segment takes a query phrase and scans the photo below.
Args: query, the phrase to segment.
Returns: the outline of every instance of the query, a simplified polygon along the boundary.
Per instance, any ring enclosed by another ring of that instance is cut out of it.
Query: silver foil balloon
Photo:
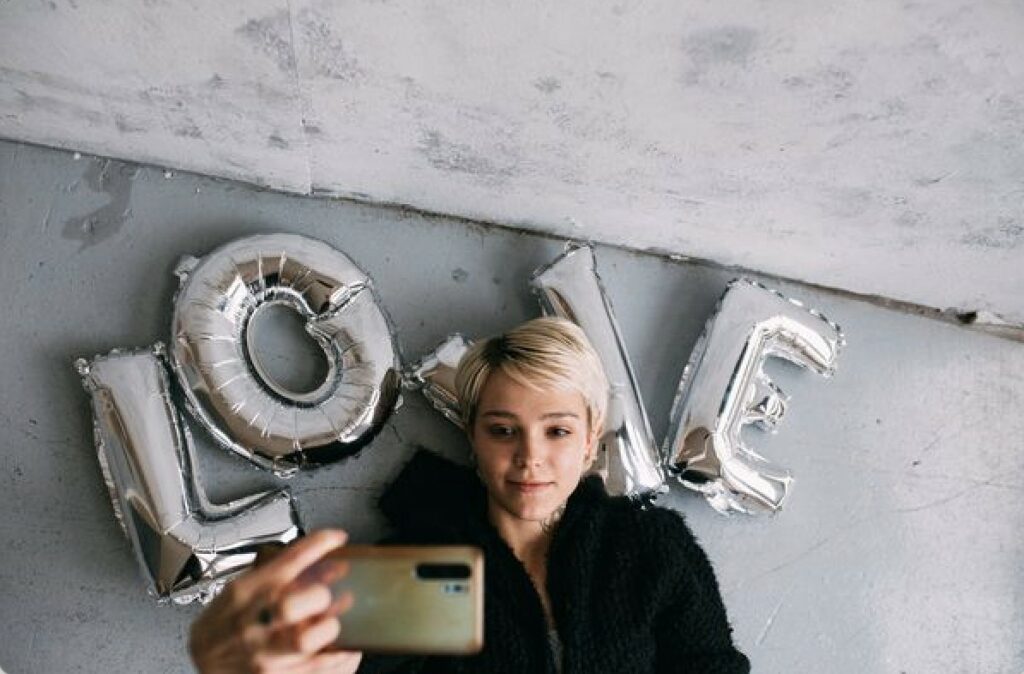
[[[750,423],[773,431],[787,410],[788,399],[762,370],[767,357],[780,357],[828,377],[832,375],[844,338],[839,326],[798,302],[748,279],[736,279],[730,283],[686,364],[670,417],[670,426],[663,449],[668,471],[687,487],[703,494],[715,509],[723,513],[734,511],[756,514],[777,511],[782,505],[793,482],[789,472],[762,457],[743,443],[740,431]]]
[[[162,358],[162,346],[135,352],[115,352],[88,362],[80,358],[75,364],[91,397],[94,416],[94,432],[99,460],[117,517],[134,550],[151,594],[180,603],[209,599],[230,578],[253,563],[259,545],[288,543],[302,532],[291,496],[284,490],[260,493],[223,505],[210,504],[195,477],[193,444],[171,400],[168,377]]]
[[[455,333],[449,336],[434,349],[406,370],[405,377],[406,386],[410,388],[419,388],[432,405],[448,419],[459,427],[463,427],[455,386],[455,376],[460,360],[472,344],[463,335]]]
[[[592,471],[602,476],[610,494],[644,497],[664,491],[664,477],[653,436],[636,381],[611,305],[597,273],[594,253],[591,247],[571,244],[559,258],[534,273],[531,283],[545,314],[567,318],[581,327],[599,355],[610,383],[609,403],[597,458]]]
[[[283,477],[300,467],[325,463],[354,454],[371,440],[400,401],[400,367],[391,327],[375,296],[369,277],[342,253],[320,241],[291,233],[247,237],[228,243],[199,260],[185,257],[176,269],[182,283],[175,301],[172,329],[171,359],[190,410],[220,444]],[[274,382],[255,357],[253,319],[273,304],[288,306],[305,318],[307,331],[323,350],[327,363],[327,377],[317,389],[306,393],[291,391]]]

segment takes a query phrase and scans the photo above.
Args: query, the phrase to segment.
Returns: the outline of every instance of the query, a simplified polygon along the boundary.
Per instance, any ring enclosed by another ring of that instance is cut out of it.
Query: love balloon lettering
[[[459,424],[453,373],[471,341],[456,333],[404,371],[393,331],[368,276],[344,254],[321,241],[290,233],[248,237],[230,242],[200,259],[185,257],[176,269],[181,284],[175,297],[169,344],[134,350],[118,350],[75,364],[92,401],[97,454],[117,518],[130,541],[151,595],[180,604],[209,599],[232,577],[252,564],[259,546],[285,544],[303,534],[296,504],[287,489],[254,494],[227,504],[211,504],[198,480],[194,441],[174,402],[179,397],[190,414],[219,445],[282,477],[352,456],[370,443],[399,404],[403,387],[420,390],[447,419]],[[599,276],[592,247],[569,244],[564,253],[529,279],[544,314],[565,317],[581,326],[601,358],[610,383],[608,413],[594,467],[610,493],[650,501],[666,490],[666,475],[700,494],[719,512],[772,513],[782,506],[793,480],[785,469],[771,464],[742,442],[741,430],[750,423],[774,432],[789,400],[763,372],[765,359],[778,356],[825,376],[832,375],[843,337],[839,327],[819,314],[753,281],[738,278],[729,284],[684,368],[664,444],[657,446],[612,308]],[[298,393],[273,380],[255,353],[258,317],[277,305],[297,312],[327,361],[326,377],[314,390]]]

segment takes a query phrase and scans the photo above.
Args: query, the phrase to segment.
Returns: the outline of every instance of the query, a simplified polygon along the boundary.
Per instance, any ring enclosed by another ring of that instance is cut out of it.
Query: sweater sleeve
[[[654,560],[664,578],[654,620],[657,670],[660,674],[747,674],[750,669],[749,661],[733,644],[730,627],[715,575],[709,560],[680,515],[664,509],[654,509],[652,513],[655,523]]]
[[[424,671],[425,657],[374,655],[364,655],[356,674],[420,674]]]

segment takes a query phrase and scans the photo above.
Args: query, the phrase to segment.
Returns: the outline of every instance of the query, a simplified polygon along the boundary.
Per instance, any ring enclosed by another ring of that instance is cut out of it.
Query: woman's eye
[[[493,437],[502,438],[511,437],[513,434],[513,428],[506,426],[491,426],[489,429],[489,434]]]
[[[569,428],[557,427],[555,428],[549,429],[549,434],[551,437],[560,438],[569,436],[572,432]]]

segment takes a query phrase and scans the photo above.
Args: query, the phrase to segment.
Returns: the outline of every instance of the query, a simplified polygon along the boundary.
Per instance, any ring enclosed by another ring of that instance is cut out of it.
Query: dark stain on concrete
[[[74,217],[65,221],[62,232],[63,238],[82,242],[81,250],[105,241],[116,235],[131,214],[129,205],[134,181],[139,171],[138,166],[107,160],[92,160],[83,177],[86,183],[94,192],[105,193],[110,197],[108,203],[82,216]]]
[[[460,267],[453,270],[451,274],[452,279],[457,283],[464,283],[469,277],[469,272],[464,269]]]
[[[895,223],[898,227],[905,228],[916,228],[927,222],[927,218],[926,215],[919,211],[911,211],[903,211],[896,219]]]
[[[948,88],[946,79],[940,76],[935,76],[927,79],[923,82],[924,89],[929,92],[942,94],[945,93]]]
[[[1001,94],[987,97],[985,101],[987,105],[993,112],[994,119],[1000,122],[1019,127],[1021,120],[1024,119],[1024,100],[1019,99],[1007,94]]]
[[[364,192],[356,191],[346,192],[342,195],[355,200],[362,201],[372,201],[373,199],[372,195]]]
[[[841,99],[846,98],[856,82],[853,74],[844,68],[833,66],[829,66],[817,74],[816,80],[819,85],[830,92],[833,99]]]
[[[1001,217],[996,226],[983,228],[977,231],[967,233],[960,238],[960,242],[971,246],[985,248],[1009,250],[1019,248],[1024,241],[1024,224],[1009,217]]]
[[[882,101],[881,106],[881,110],[868,116],[868,120],[873,121],[888,121],[907,116],[908,110],[908,105],[902,98],[894,97]]]
[[[1017,221],[1010,218],[1001,218],[998,227],[998,231],[1005,236],[1020,238],[1024,235],[1024,225]]]
[[[787,88],[793,90],[798,90],[811,88],[811,83],[806,78],[799,76],[790,76],[783,79],[783,85]]]
[[[487,157],[481,155],[468,145],[451,141],[435,130],[427,130],[422,134],[418,148],[432,166],[441,170],[456,173],[463,173],[485,177],[500,178],[509,177],[515,174],[514,166],[500,166]]]
[[[554,77],[549,76],[538,79],[533,82],[533,86],[538,90],[546,94],[551,94],[561,89],[562,86],[560,81]]]
[[[30,94],[23,90],[16,88],[17,104],[23,111],[27,111],[39,109],[57,114],[79,119],[93,126],[104,126],[109,125],[110,121],[108,117],[95,110],[68,100],[63,100],[53,96],[37,94]]]
[[[848,69],[835,65],[829,65],[812,71],[788,76],[782,80],[783,87],[794,92],[812,92],[812,95],[826,97],[831,100],[840,100],[848,97],[851,89],[856,85],[856,79]],[[906,112],[906,104],[900,99],[889,99],[883,103],[882,112],[871,115],[855,113],[839,120],[843,123],[868,119],[875,119],[892,117]]]
[[[956,319],[962,324],[968,325],[973,324],[977,320],[978,316],[978,311],[964,311],[962,312],[956,312],[955,315]]]
[[[180,137],[199,139],[203,138],[203,134],[201,130],[195,122],[191,120],[187,120],[186,122],[175,127],[173,131],[175,136]]]
[[[298,21],[302,37],[301,44],[307,55],[309,64],[315,74],[339,81],[350,81],[358,79],[364,74],[357,59],[347,50],[342,40],[333,33],[328,20],[312,10],[305,9],[299,14]]]
[[[323,133],[322,129],[318,126],[313,124],[303,123],[303,128],[305,133],[312,136],[317,136]]]
[[[44,84],[47,90],[58,91],[62,93],[80,94],[84,97],[92,97],[97,94],[94,86],[88,85],[73,77],[65,77],[43,72],[36,70],[20,70],[0,65],[0,81],[17,90],[21,87],[37,87]]]
[[[930,34],[920,34],[901,50],[905,55],[913,55],[925,52],[936,54],[940,53],[942,45],[941,41],[934,35]]]
[[[683,38],[682,49],[688,58],[691,67],[683,78],[689,84],[695,83],[701,79],[707,71],[718,68],[742,68],[748,65],[755,50],[758,39],[758,32],[746,26],[727,25],[691,33]]]
[[[823,205],[827,213],[833,216],[845,218],[854,218],[863,215],[873,203],[873,195],[871,191],[863,188],[845,187],[837,187],[826,190],[828,199]]]
[[[208,88],[216,90],[224,87],[226,82],[225,79],[215,72],[207,81]]]
[[[127,134],[134,133],[139,133],[145,131],[145,128],[133,123],[126,117],[122,114],[116,114],[114,119],[116,128],[119,132]]]
[[[916,186],[923,187],[929,187],[939,183],[956,173],[955,169],[954,171],[950,171],[942,175],[918,178],[913,181]]]
[[[281,71],[292,73],[295,69],[295,61],[293,47],[290,39],[291,31],[289,14],[287,10],[280,10],[269,16],[259,19],[251,19],[234,31],[244,38],[254,50],[270,57]]]
[[[270,135],[267,140],[268,146],[277,149],[288,149],[290,145],[284,138],[279,135],[275,133]]]

